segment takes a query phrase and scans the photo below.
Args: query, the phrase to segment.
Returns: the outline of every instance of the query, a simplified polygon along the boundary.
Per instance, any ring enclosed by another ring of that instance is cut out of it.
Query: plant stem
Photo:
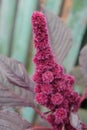
[[[38,127],[34,127],[34,130],[53,130],[51,128],[43,127],[44,126],[40,126]]]
[[[44,113],[43,113],[36,107],[34,107],[34,109],[41,118],[48,122],[51,127],[53,127],[51,125],[47,120]],[[50,128],[49,130],[51,130]]]
[[[82,102],[83,102],[86,97],[87,99],[87,88],[86,86],[85,90],[84,90],[79,103],[79,107],[80,107]]]
[[[47,120],[44,114],[41,112],[40,111],[37,107],[34,107],[34,109],[40,116],[42,118],[46,120]]]

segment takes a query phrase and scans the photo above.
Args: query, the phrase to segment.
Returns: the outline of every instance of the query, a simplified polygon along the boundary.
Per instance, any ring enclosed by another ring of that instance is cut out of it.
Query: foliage
[[[37,127],[32,126],[32,124],[22,119],[18,114],[8,111],[0,111],[0,130],[16,130],[51,130],[83,130],[87,127],[86,126],[79,118],[77,113],[82,101],[84,100],[87,95],[87,93],[84,93],[81,98],[76,91],[73,90],[73,86],[75,81],[74,77],[68,74],[65,74],[64,69],[59,63],[62,63],[67,54],[68,53],[71,46],[71,35],[69,30],[63,22],[56,16],[52,14],[44,8],[43,9],[43,13],[39,12],[35,12],[32,16],[32,24],[34,35],[34,45],[36,49],[36,53],[34,59],[34,61],[36,65],[36,70],[34,76],[34,80],[36,83],[35,85],[32,80],[28,76],[23,64],[17,61],[10,58],[8,58],[4,56],[0,56],[0,103],[1,107],[5,106],[6,107],[25,106],[29,106],[33,108],[41,117],[42,118],[48,122],[51,126],[50,128],[42,127],[39,126]],[[81,53],[80,60],[80,64],[85,77],[86,79],[86,52],[84,48]],[[37,103],[44,106],[49,109],[46,113],[40,112],[37,107],[34,101],[34,98]],[[53,49],[53,54],[52,52]],[[84,64],[83,62],[84,59]],[[35,94],[35,98],[34,97]]]

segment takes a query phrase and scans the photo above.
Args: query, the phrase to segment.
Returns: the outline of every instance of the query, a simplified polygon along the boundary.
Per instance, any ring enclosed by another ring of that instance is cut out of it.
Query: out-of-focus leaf
[[[87,110],[83,109],[79,109],[78,113],[80,117],[81,121],[83,121],[87,126]]]
[[[32,130],[32,126],[31,123],[28,122],[22,119],[18,114],[14,112],[4,111],[0,111],[0,130],[24,130],[28,128],[30,129],[28,130]]]
[[[70,74],[74,76],[76,80],[76,85],[84,87],[86,87],[86,84],[82,73],[79,66],[76,67],[75,67],[71,70]]]
[[[71,33],[69,29],[58,16],[55,15],[48,11],[46,8],[42,7],[42,11],[45,15],[47,22],[48,31],[49,35],[49,40],[51,44],[52,48],[56,58],[57,62],[61,64],[62,62],[63,64],[64,59],[69,51],[71,47],[72,43]]]
[[[5,73],[5,75],[9,80],[11,82],[15,85],[19,85],[17,86],[22,87],[31,91],[33,91],[33,86],[34,88],[33,82],[30,80],[28,75],[25,69],[23,64],[20,62],[4,56],[0,55],[0,72],[1,70],[4,75]]]
[[[86,83],[84,79],[84,77],[81,71],[79,66],[76,66],[78,67],[74,67],[71,71],[70,74],[74,76],[75,78],[75,90],[79,92],[81,95],[86,87]]]
[[[85,79],[85,80],[87,86],[87,45],[84,47],[83,48],[80,53],[79,61],[80,67]]]
[[[27,75],[23,65],[21,63],[11,59],[4,56],[0,56],[0,81],[1,87],[3,87],[6,89],[3,89],[3,93],[2,98],[0,101],[0,105],[4,106],[6,105],[10,106],[8,105],[12,106],[16,105],[18,106],[22,105],[23,106],[29,106],[33,107],[34,105],[34,93],[32,92],[33,90],[32,89],[32,85],[33,87],[32,83],[29,78],[28,75]],[[9,95],[10,93],[10,98],[7,97],[8,100],[3,100],[6,99],[6,95],[4,98],[5,90],[7,95]],[[13,97],[11,97],[12,93],[13,95]],[[13,100],[13,99],[15,95],[15,99]],[[11,103],[11,100],[13,101],[15,101]],[[8,81],[10,80],[11,82]],[[32,91],[30,91],[31,89]],[[16,85],[18,86],[15,86]],[[27,89],[24,89],[25,88]],[[3,102],[5,103],[2,103]]]
[[[70,117],[70,122],[71,126],[77,130],[82,130],[82,127],[80,123],[81,122],[79,118],[77,113],[71,112]]]

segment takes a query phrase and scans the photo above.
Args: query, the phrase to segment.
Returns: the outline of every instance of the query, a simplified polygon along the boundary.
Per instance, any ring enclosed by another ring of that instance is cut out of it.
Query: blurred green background
[[[42,3],[51,11],[57,15],[59,15],[61,18],[71,29],[73,41],[73,44],[69,52],[69,53],[65,59],[63,64],[65,68],[68,73],[72,71],[76,67],[74,66],[78,66],[78,59],[81,48],[87,43],[87,0],[0,0],[0,54],[2,54],[16,59],[22,62],[25,66],[31,78],[34,70],[34,66],[32,62],[32,58],[34,53],[32,35],[31,20],[31,16],[34,11],[40,9],[40,3]],[[27,120],[34,121],[36,116],[31,108],[21,108],[19,111]],[[81,84],[76,84],[76,91],[77,91],[81,94],[83,90],[82,91],[83,83],[81,87]],[[77,80],[80,80],[82,78],[81,77],[78,79],[78,72],[76,71],[75,70],[75,74],[77,72]],[[83,111],[83,109],[80,110]],[[72,72],[73,73],[74,75],[74,72]],[[87,124],[87,119],[86,122]]]

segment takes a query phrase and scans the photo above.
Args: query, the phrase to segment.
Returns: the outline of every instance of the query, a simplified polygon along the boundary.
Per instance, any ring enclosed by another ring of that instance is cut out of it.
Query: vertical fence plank
[[[37,0],[31,1],[33,0],[19,0],[17,13],[16,18],[15,27],[13,37],[13,44],[11,57],[12,57],[20,61],[25,64],[26,64],[26,60],[29,60],[25,58],[30,58],[28,57],[27,56],[27,52],[29,48],[28,49],[31,39],[31,16],[34,10],[36,9],[37,5]],[[20,113],[26,120],[31,121],[32,121],[34,113],[33,109],[32,109],[28,107],[26,108],[22,108],[20,109]]]
[[[11,35],[13,24],[15,12],[16,2],[18,1],[14,0],[10,0],[12,1],[7,0],[3,0],[1,1],[0,12],[0,53],[5,54],[3,55],[8,55],[9,44],[10,42]]]
[[[26,61],[27,51],[29,44],[29,40],[31,36],[31,18],[32,12],[36,9],[37,1],[37,0],[32,1],[28,0],[24,1],[25,0],[19,0],[18,10],[16,20],[14,33],[13,40],[13,45],[12,54],[11,56],[15,58],[16,58],[16,59],[21,61],[25,64]]]
[[[64,0],[64,1],[61,12],[61,19],[66,22],[66,20],[70,11],[72,5],[72,1],[74,0]]]
[[[67,23],[70,27],[72,32],[73,44],[67,57],[65,58],[64,65],[68,73],[70,71],[75,64],[77,59],[77,55],[78,56],[82,41],[82,39],[86,29],[86,24],[84,24],[86,13],[87,15],[87,7],[86,9],[87,4],[87,0],[84,0],[79,2],[79,0],[73,0],[73,5],[68,18]]]
[[[0,1],[0,18],[1,16],[1,0]]]
[[[52,0],[46,0],[45,6],[51,11],[57,14],[59,14],[61,10],[61,5],[62,7],[63,0],[54,0],[56,1]]]

